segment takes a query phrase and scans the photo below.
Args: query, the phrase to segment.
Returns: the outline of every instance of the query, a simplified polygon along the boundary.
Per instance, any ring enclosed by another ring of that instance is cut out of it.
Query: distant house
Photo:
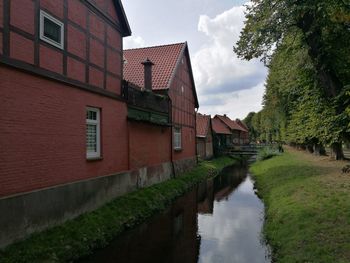
[[[142,115],[137,112],[137,107],[133,107],[132,114],[129,107],[128,114],[128,119],[134,119],[134,121],[129,122],[129,139],[132,143],[130,150],[130,162],[131,168],[139,168],[150,164],[155,165],[172,162],[175,174],[179,174],[193,167],[196,163],[196,120],[195,109],[199,107],[192,71],[188,47],[186,43],[179,43],[167,45],[126,50],[124,52],[124,78],[127,85],[132,85],[136,87],[142,87],[150,93],[158,94],[169,97],[170,101],[170,130],[165,127],[158,128],[151,124],[144,124],[135,121],[135,115]],[[151,118],[156,119],[160,117],[159,112],[153,108]],[[149,69],[145,70],[144,66],[148,65]],[[142,117],[137,117],[142,121]]]
[[[236,145],[240,145],[248,143],[249,141],[247,142],[246,138],[249,138],[248,131],[244,128],[242,124],[241,125],[237,123],[238,122],[231,120],[226,114],[224,115],[215,115],[214,119],[218,120],[219,121],[225,125],[230,131],[231,132],[231,136],[230,140],[227,145],[229,146]]]
[[[213,134],[213,143],[214,155],[217,156],[227,147],[232,145],[231,139],[232,135],[232,134],[229,128],[221,121],[217,118],[213,118],[211,119]]]
[[[199,113],[197,113],[196,118],[196,133],[197,155],[198,155],[203,159],[209,159],[213,157],[213,142],[212,133],[211,116],[209,115],[203,115]]]
[[[246,124],[239,119],[236,119],[235,121],[238,125],[242,127],[244,131],[241,132],[241,136],[242,144],[249,144],[250,140],[249,139],[249,129]]]

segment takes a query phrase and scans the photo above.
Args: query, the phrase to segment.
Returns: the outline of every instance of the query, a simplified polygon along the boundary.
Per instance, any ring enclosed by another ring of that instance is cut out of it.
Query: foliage
[[[272,157],[280,155],[280,154],[279,150],[272,147],[264,147],[258,150],[257,160],[260,161],[266,160],[272,158]]]
[[[257,132],[254,127],[252,122],[254,117],[256,113],[254,112],[250,112],[243,121],[245,123],[249,130],[249,136],[250,141],[256,141],[257,139]]]
[[[23,241],[8,247],[3,251],[0,251],[0,262],[4,263],[9,262],[17,263],[24,262],[64,262],[71,261],[90,254],[96,249],[104,247],[122,232],[143,222],[158,212],[163,210],[173,202],[173,200],[182,195],[192,187],[208,176],[215,176],[220,170],[226,166],[231,165],[235,162],[230,158],[225,157],[207,161],[203,161],[193,170],[181,176],[153,186],[125,195],[114,200],[100,208],[92,212],[84,214],[59,226],[47,230],[43,232],[34,234],[27,239]]]
[[[332,167],[333,163],[315,163],[307,159],[299,153],[292,153],[288,152],[269,160],[255,163],[250,170],[254,176],[258,193],[263,199],[266,206],[266,219],[264,227],[264,232],[268,242],[271,246],[273,251],[273,262],[325,262],[350,262],[350,177],[339,172],[340,167]]]
[[[350,1],[326,0],[296,1],[292,0],[255,0],[248,5],[247,9],[245,26],[234,50],[239,57],[249,60],[253,58],[262,57],[269,69],[269,74],[267,79],[263,110],[252,117],[252,130],[258,140],[267,141],[287,141],[300,144],[313,144],[318,143],[336,145],[349,138],[350,108],[350,95],[349,91],[350,75],[350,50],[347,43],[350,43]]]

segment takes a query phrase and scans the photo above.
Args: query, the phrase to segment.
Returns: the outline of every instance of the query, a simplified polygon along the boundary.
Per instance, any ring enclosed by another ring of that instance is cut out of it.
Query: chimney
[[[142,63],[144,66],[144,87],[147,91],[148,90],[152,91],[152,67],[154,64],[148,58]]]

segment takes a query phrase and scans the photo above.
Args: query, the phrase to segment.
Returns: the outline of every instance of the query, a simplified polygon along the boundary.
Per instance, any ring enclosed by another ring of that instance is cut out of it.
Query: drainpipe
[[[173,126],[172,109],[172,101],[169,95],[169,91],[167,91],[167,93],[169,100],[169,116],[171,125],[170,128],[171,132],[170,133],[170,157],[172,168],[173,173],[173,177],[175,177],[175,169],[173,157]]]

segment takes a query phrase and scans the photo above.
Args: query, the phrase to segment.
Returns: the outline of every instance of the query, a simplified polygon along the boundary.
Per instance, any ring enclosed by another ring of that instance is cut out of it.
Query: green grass
[[[90,254],[95,250],[106,246],[117,236],[125,230],[135,226],[145,221],[155,214],[169,206],[176,198],[182,195],[195,185],[207,177],[216,175],[223,167],[233,164],[235,161],[228,157],[224,157],[208,161],[201,162],[196,168],[182,176],[167,181],[120,197],[92,212],[84,214],[59,226],[31,235],[28,239],[8,247],[4,251],[0,251],[0,262],[14,262],[18,263],[23,262],[64,262],[71,261]]]
[[[350,262],[350,176],[342,174],[333,167],[310,161],[308,162],[297,153],[291,152],[265,161],[257,162],[250,168],[255,178],[259,195],[263,198],[266,206],[266,219],[264,227],[265,236],[273,251],[273,258],[275,262]]]

